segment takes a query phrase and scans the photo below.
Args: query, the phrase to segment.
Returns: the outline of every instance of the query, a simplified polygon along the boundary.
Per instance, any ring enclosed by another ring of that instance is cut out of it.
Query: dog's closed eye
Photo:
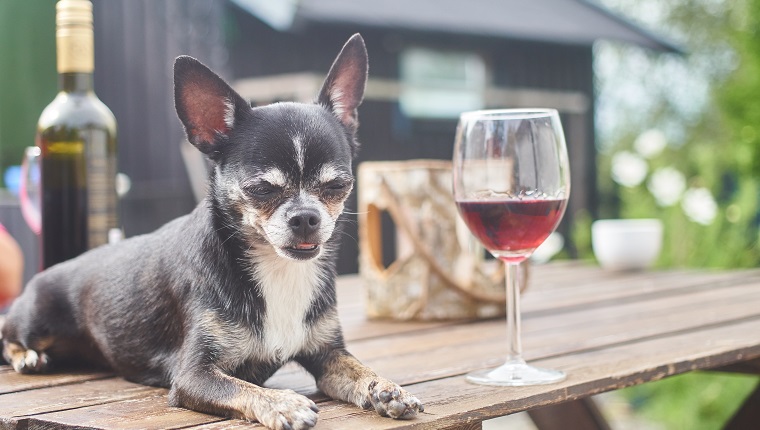
[[[343,190],[347,188],[348,187],[348,183],[344,181],[339,180],[335,180],[327,183],[323,185],[323,188],[331,190]]]
[[[323,184],[322,184],[320,188],[321,193],[324,197],[331,198],[343,197],[351,188],[351,182],[340,179],[336,179]]]
[[[282,188],[274,185],[267,182],[262,182],[250,186],[245,188],[246,193],[251,196],[255,198],[268,198],[273,197],[279,194]]]

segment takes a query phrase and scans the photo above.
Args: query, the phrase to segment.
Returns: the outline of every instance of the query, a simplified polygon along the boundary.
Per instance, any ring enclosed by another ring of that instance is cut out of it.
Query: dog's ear
[[[348,129],[354,134],[358,127],[358,116],[357,109],[362,101],[368,73],[368,57],[363,38],[357,32],[347,41],[331,67],[320,91],[317,102],[331,110]]]
[[[250,109],[248,103],[239,95],[222,79],[199,61],[189,56],[179,56],[174,62],[174,87],[175,107],[179,118],[183,124],[189,141],[201,151],[213,157],[219,150],[219,144],[227,139],[229,133],[235,126],[240,115],[244,109]]]

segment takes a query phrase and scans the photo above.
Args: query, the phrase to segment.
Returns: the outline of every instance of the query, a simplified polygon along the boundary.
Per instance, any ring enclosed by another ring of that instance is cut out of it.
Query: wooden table
[[[535,364],[564,370],[569,376],[564,382],[548,386],[500,388],[467,384],[462,375],[470,370],[500,364],[505,353],[505,321],[410,323],[365,321],[363,310],[363,291],[358,277],[342,277],[339,282],[339,306],[349,348],[357,357],[384,375],[404,385],[424,402],[426,409],[415,421],[393,421],[326,398],[317,392],[311,377],[297,367],[288,365],[270,380],[267,386],[293,388],[315,399],[321,408],[317,429],[456,428],[479,429],[483,420],[526,410],[541,428],[606,428],[587,396],[698,369],[730,369],[756,373],[760,367],[760,270],[720,272],[686,270],[657,272],[613,273],[579,263],[563,263],[534,267],[530,287],[523,300],[523,345],[526,358]],[[167,406],[166,390],[134,384],[106,373],[81,372],[40,376],[18,375],[7,366],[0,367],[0,428],[175,428],[214,429],[262,426],[238,420],[230,420]],[[760,390],[756,390],[729,426],[755,428],[760,420]]]

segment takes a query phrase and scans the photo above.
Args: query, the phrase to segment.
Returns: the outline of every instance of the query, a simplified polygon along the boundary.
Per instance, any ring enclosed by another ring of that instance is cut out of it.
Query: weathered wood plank
[[[111,378],[102,380],[88,381],[81,383],[30,390],[6,394],[0,397],[0,423],[6,428],[25,427],[27,423],[25,416],[72,409],[158,394],[165,390],[128,382],[120,378]]]
[[[523,344],[527,360],[569,370],[571,378],[557,386],[510,390],[506,402],[503,392],[463,383],[461,375],[468,370],[499,364],[504,352],[505,329],[503,320],[471,322],[409,323],[365,321],[360,303],[363,292],[350,283],[348,293],[339,285],[339,298],[344,326],[349,334],[349,350],[379,372],[407,386],[426,403],[426,412],[417,420],[409,422],[386,420],[341,403],[328,400],[317,391],[312,378],[296,366],[288,366],[267,382],[267,386],[292,388],[320,402],[320,428],[453,428],[464,425],[479,426],[484,419],[651,380],[693,369],[711,368],[760,357],[756,336],[760,323],[760,272],[682,274],[647,272],[631,274],[606,272],[599,278],[581,279],[585,274],[602,273],[596,268],[583,266],[547,272],[547,277],[569,285],[541,284],[541,275],[534,271],[537,287],[526,294]],[[6,366],[0,366],[0,392],[16,392],[0,396],[0,417],[23,416],[24,425],[58,428],[77,426],[120,428],[172,428],[205,424],[207,428],[236,428],[252,424],[168,407],[164,392],[146,387],[124,395],[130,398],[126,401],[117,394],[99,399],[96,392],[88,397],[86,385],[115,380],[84,382],[110,377],[105,373],[66,374],[39,376],[18,375]],[[43,400],[28,419],[22,411],[5,409],[7,399],[22,404],[18,399],[47,391],[61,393],[62,398],[47,410]],[[545,310],[552,306],[558,307],[557,314]]]
[[[697,291],[729,288],[737,284],[754,283],[760,285],[760,271],[714,272],[700,272],[688,274],[680,272],[637,272],[624,276],[600,272],[587,278],[578,277],[575,270],[567,270],[564,278],[549,283],[537,278],[532,286],[523,296],[522,304],[525,315],[547,313],[555,314],[575,310],[579,308],[603,307],[615,303],[640,301],[679,296]]]
[[[738,363],[723,367],[714,369],[711,370],[722,372],[730,372],[739,373],[760,375],[760,359],[755,360]]]
[[[605,272],[594,266],[564,263],[532,268],[531,287],[522,299],[523,318],[546,314],[556,315],[560,313],[604,307],[615,303],[648,301],[701,291],[729,288],[737,284],[756,283],[760,286],[760,271],[708,272],[683,272],[679,271],[657,272]],[[338,284],[338,300],[340,306],[340,315],[347,340],[363,339],[449,326],[462,321],[416,322],[406,322],[378,320],[366,321],[363,304],[364,294],[359,276],[340,277]],[[542,275],[541,271],[547,271],[549,275]]]
[[[552,330],[564,326],[564,330],[571,331],[568,325],[598,325],[604,323],[618,324],[623,330],[628,326],[636,327],[643,320],[664,318],[668,321],[678,319],[683,321],[671,321],[679,325],[690,324],[696,325],[713,323],[724,318],[734,319],[757,314],[757,310],[753,305],[760,297],[760,283],[740,284],[720,289],[695,289],[676,296],[656,297],[629,302],[625,300],[599,308],[582,308],[562,314],[559,318],[549,315],[538,317],[529,314],[525,316],[526,331]],[[615,328],[610,327],[610,332],[617,332]]]
[[[2,403],[0,403],[0,416],[7,417],[15,417],[50,412],[77,407],[106,403],[111,401],[161,393],[167,390],[133,383],[120,378],[114,378],[92,381],[86,381],[82,383],[36,389],[2,395]]]
[[[721,291],[696,293],[701,305],[692,303],[669,310],[665,307],[649,315],[646,307],[628,304],[599,311],[578,312],[558,318],[547,316],[524,321],[523,345],[526,359],[532,360],[575,352],[601,349],[613,345],[622,344],[652,337],[660,337],[675,333],[698,330],[712,325],[731,324],[743,318],[757,317],[760,306],[760,289],[752,286],[737,287],[734,293],[740,300],[721,301]],[[349,342],[349,350],[361,360],[365,361],[378,371],[394,379],[409,383],[461,373],[471,369],[500,363],[505,352],[505,329],[503,321],[487,321],[383,338]],[[421,360],[425,361],[424,367],[415,365]]]
[[[433,322],[404,322],[385,320],[375,320],[368,323],[362,309],[362,315],[346,316],[341,315],[341,323],[343,327],[344,338],[348,341],[375,338],[380,338],[386,336],[415,332],[440,327],[446,327],[461,323],[461,321]]]
[[[49,413],[29,416],[28,421],[29,428],[61,429],[74,427],[79,428],[130,429],[173,429],[219,421],[223,418],[196,412],[181,408],[168,407],[167,396],[165,392],[148,395],[139,398],[80,408]]]
[[[266,429],[266,427],[257,422],[251,422],[239,419],[232,419],[191,427],[190,428],[200,430],[226,430],[249,429]]]
[[[476,422],[533,408],[577,399],[627,386],[638,384],[697,369],[707,369],[750,358],[760,357],[760,347],[754,334],[760,332],[760,319],[743,323],[669,337],[653,339],[598,351],[566,355],[550,359],[537,361],[537,365],[562,369],[568,373],[568,379],[558,384],[544,386],[503,388],[479,386],[467,383],[461,376],[438,379],[406,387],[425,403],[426,412],[413,421],[403,422],[383,420],[369,412],[359,411],[337,402],[320,403],[321,413],[317,429],[393,428],[402,429],[436,429],[468,422]]]
[[[76,370],[65,373],[56,373],[41,375],[25,375],[19,374],[14,371],[8,366],[2,366],[2,370],[0,370],[0,394],[3,394],[54,386],[70,384],[93,380],[103,379],[113,376],[111,373],[105,372],[85,370]]]

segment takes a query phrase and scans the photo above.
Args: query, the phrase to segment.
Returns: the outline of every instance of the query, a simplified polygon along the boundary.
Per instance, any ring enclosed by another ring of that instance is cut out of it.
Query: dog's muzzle
[[[284,248],[285,252],[292,258],[300,260],[306,260],[316,257],[320,251],[320,241],[318,237],[321,224],[321,216],[319,212],[313,209],[307,208],[299,210],[292,215],[288,222],[295,244]]]

